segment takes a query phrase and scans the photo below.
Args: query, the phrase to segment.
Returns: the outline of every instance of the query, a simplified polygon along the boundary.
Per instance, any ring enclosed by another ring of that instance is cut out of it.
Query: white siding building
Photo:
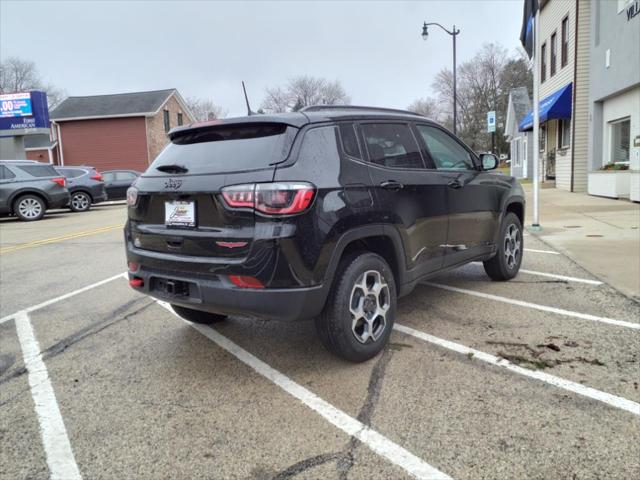
[[[505,137],[510,146],[510,175],[519,178],[532,178],[533,164],[531,160],[533,151],[532,131],[519,131],[519,125],[531,108],[531,100],[526,87],[519,87],[510,91],[507,109],[505,125]]]
[[[547,179],[555,179],[557,188],[572,191],[586,191],[587,187],[588,157],[589,59],[590,0],[540,0],[540,37],[537,42],[536,58],[539,71],[539,88],[541,119],[540,146],[541,174]]]

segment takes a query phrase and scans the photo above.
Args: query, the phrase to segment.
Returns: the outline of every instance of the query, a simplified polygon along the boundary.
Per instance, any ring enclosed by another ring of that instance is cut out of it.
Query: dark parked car
[[[251,116],[179,127],[169,133],[171,142],[128,192],[128,219],[125,230],[130,285],[137,290],[171,303],[178,314],[195,323],[214,323],[234,314],[286,320],[314,318],[319,336],[328,349],[351,362],[369,359],[381,350],[389,338],[395,318],[398,298],[411,292],[420,280],[473,261],[483,261],[486,273],[494,280],[509,280],[517,274],[522,260],[524,204],[523,189],[513,177],[491,173],[499,162],[493,154],[477,155],[447,130],[421,116],[408,112],[362,107],[309,107],[297,113]]]
[[[92,204],[101,202],[107,200],[107,195],[104,182],[102,180],[102,176],[97,170],[92,167],[80,166],[74,167],[56,167],[55,170],[66,178],[67,187],[70,193],[69,208],[75,212],[81,212],[88,211]]]
[[[51,165],[27,160],[1,160],[0,165],[0,215],[15,215],[23,221],[33,221],[41,219],[47,209],[61,208],[69,202],[69,193],[65,185],[65,178],[58,173]]]
[[[142,173],[132,170],[109,170],[102,172],[103,179],[109,200],[122,200],[126,199],[126,194],[127,190]]]

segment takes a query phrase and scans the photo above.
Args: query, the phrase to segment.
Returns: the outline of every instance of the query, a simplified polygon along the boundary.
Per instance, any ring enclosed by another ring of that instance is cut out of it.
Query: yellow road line
[[[118,224],[105,227],[103,227],[91,230],[78,232],[62,236],[45,239],[26,243],[8,247],[0,248],[0,254],[8,253],[24,249],[60,242],[72,239],[95,235],[108,232],[116,229],[123,228],[124,224]]]

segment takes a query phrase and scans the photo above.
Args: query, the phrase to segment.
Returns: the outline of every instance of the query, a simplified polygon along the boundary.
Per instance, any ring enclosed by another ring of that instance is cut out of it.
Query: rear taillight
[[[291,215],[301,213],[310,207],[315,197],[316,187],[309,183],[299,182],[278,182],[276,183],[265,183],[229,186],[222,189],[222,196],[229,207],[234,208],[251,208],[260,213],[267,215]]]
[[[126,193],[127,205],[132,207],[136,205],[138,196],[138,189],[132,186],[132,187],[128,188],[128,189]]]
[[[254,183],[249,185],[239,185],[222,188],[222,196],[229,207],[236,208],[253,208],[255,203],[254,201],[255,187]]]
[[[62,187],[65,187],[66,181],[65,183],[65,178],[61,177],[62,178],[55,178],[51,180],[55,183],[56,183]]]
[[[99,181],[103,181],[103,177],[101,173],[97,172],[96,174],[90,177],[92,180]]]

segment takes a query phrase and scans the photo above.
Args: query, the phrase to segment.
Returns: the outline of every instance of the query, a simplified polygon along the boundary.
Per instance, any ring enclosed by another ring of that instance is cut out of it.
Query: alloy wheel
[[[18,207],[19,213],[25,218],[34,219],[41,215],[42,211],[42,206],[40,202],[33,198],[25,198],[19,202]]]
[[[386,316],[389,310],[391,298],[388,286],[380,272],[373,270],[369,270],[360,275],[353,288],[351,293],[349,309],[352,317],[352,333],[360,343],[374,342],[379,339],[385,330],[387,322]]]
[[[90,205],[90,201],[87,195],[83,193],[76,193],[72,198],[71,203],[74,210],[82,211],[87,209]]]
[[[511,270],[517,266],[521,253],[521,234],[519,228],[514,224],[510,224],[506,230],[504,241],[504,256],[507,267]]]

